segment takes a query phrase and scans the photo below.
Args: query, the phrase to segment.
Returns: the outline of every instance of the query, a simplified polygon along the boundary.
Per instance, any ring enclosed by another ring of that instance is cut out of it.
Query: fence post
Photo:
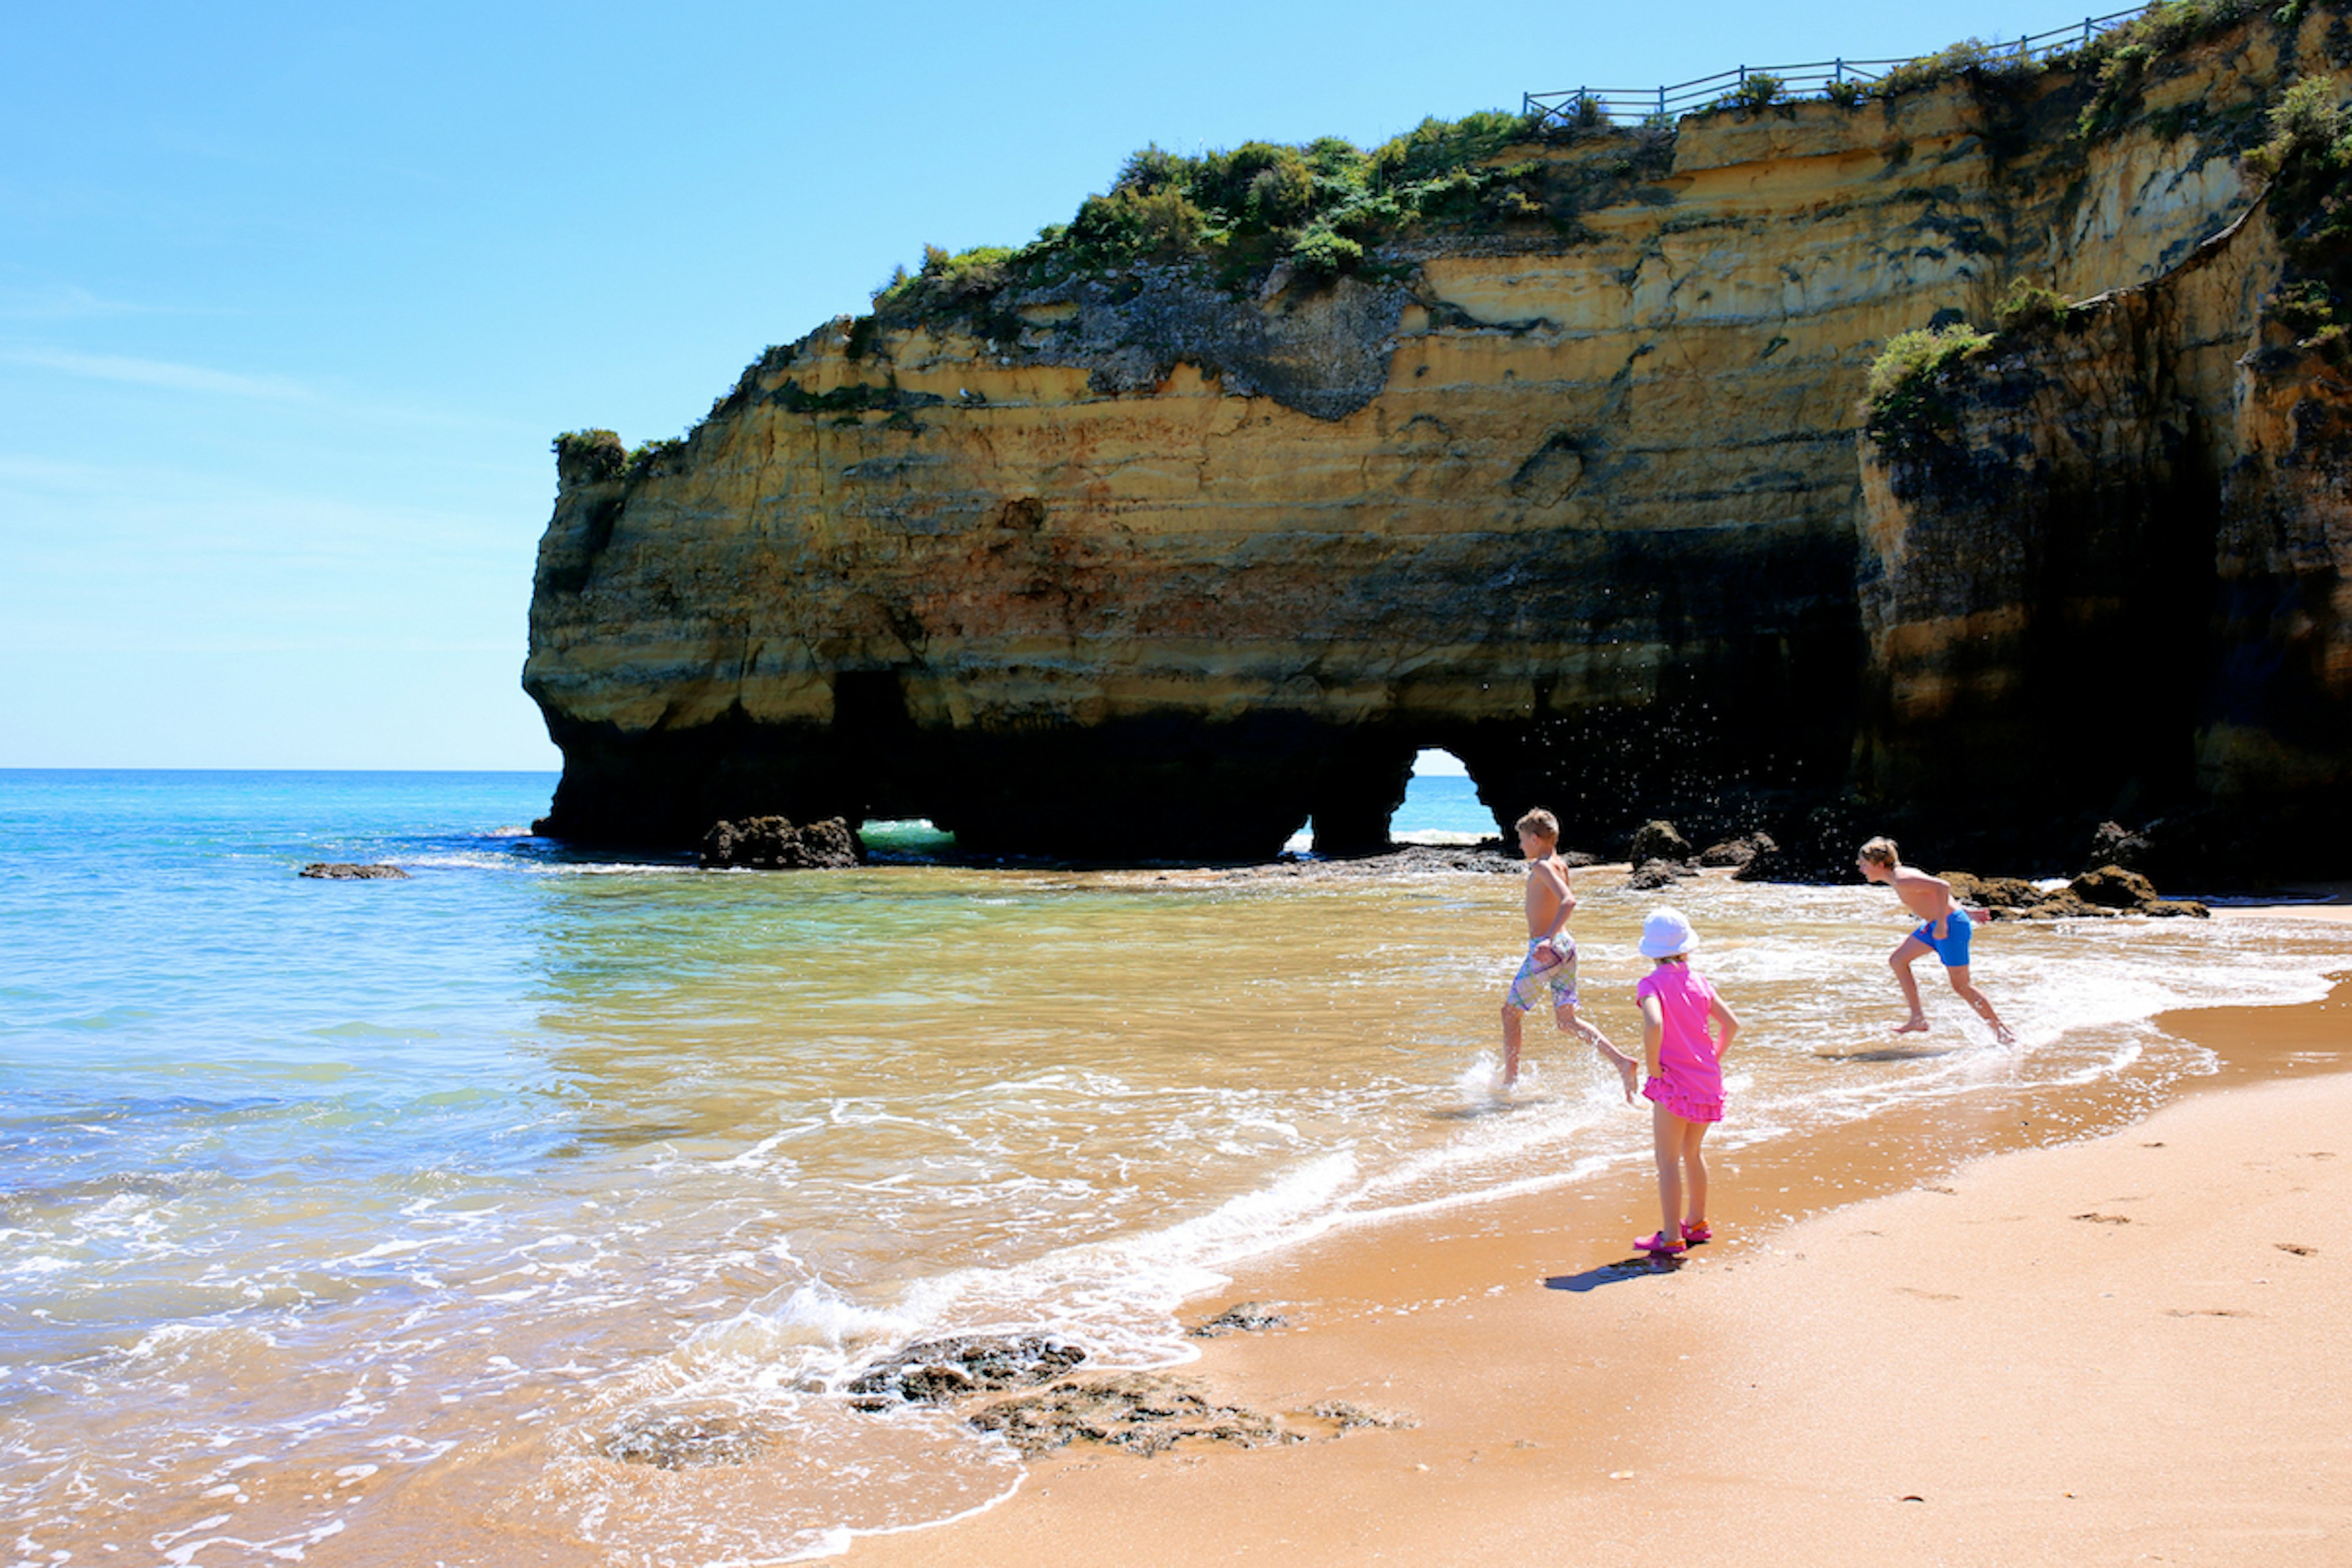
[[[1843,82],[1843,65],[1842,57],[1834,62],[1833,81]]]
[[[1662,83],[1658,89],[1657,100],[1658,99],[1657,113],[1663,119],[1666,112],[1666,89]]]
[[[2086,16],[2084,26],[2083,46],[2086,47],[2092,37],[2093,26],[2093,18]]]
[[[1746,68],[1743,63],[1738,68],[1738,83],[1744,85],[1746,75]]]

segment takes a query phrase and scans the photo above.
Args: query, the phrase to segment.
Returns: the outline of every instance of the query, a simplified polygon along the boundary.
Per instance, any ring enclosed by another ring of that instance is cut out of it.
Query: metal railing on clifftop
[[[1523,112],[1538,118],[1538,126],[1591,124],[1604,121],[1614,124],[1670,123],[1683,113],[1737,101],[1750,79],[1769,78],[1778,84],[1780,100],[1830,95],[1833,87],[1847,84],[1863,92],[1904,67],[1937,59],[1930,55],[1890,59],[1845,59],[1764,66],[1741,66],[1687,81],[1650,88],[1592,88],[1523,95]],[[2138,6],[1987,47],[1978,64],[2031,62],[2081,49],[2100,33],[2146,15],[2146,6]]]

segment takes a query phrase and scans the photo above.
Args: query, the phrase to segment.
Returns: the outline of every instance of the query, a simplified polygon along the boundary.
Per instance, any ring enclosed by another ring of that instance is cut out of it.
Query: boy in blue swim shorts
[[[1925,922],[1895,948],[1889,960],[1909,1008],[1909,1018],[1895,1031],[1899,1034],[1927,1031],[1919,989],[1910,967],[1923,954],[1934,952],[1945,965],[1951,988],[1990,1026],[2000,1043],[2014,1044],[2014,1036],[1970,980],[1970,945],[1974,921],[1969,912],[1951,900],[1950,883],[1901,864],[1895,843],[1881,836],[1863,845],[1856,864],[1867,881],[1890,883],[1906,908]]]
[[[1641,1063],[1617,1049],[1599,1029],[1579,1017],[1576,947],[1564,929],[1577,901],[1570,889],[1568,867],[1558,854],[1559,823],[1548,810],[1530,811],[1516,824],[1522,853],[1530,863],[1526,900],[1528,937],[1526,954],[1507,990],[1500,1013],[1504,1044],[1504,1087],[1516,1082],[1521,1048],[1521,1018],[1549,994],[1559,1029],[1582,1037],[1619,1070],[1628,1104],[1633,1103]]]

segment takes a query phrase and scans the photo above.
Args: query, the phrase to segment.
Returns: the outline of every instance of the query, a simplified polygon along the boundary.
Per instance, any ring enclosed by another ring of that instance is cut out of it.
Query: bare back
[[[1898,865],[1894,868],[1889,880],[1904,904],[1923,921],[1932,922],[1946,920],[1955,906],[1950,895],[1950,883],[1906,866]]]

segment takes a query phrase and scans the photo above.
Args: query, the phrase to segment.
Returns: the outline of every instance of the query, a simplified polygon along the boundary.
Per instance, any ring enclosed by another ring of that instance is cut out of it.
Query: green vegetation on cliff
[[[1010,335],[1019,325],[994,317],[992,307],[1001,294],[1113,274],[1139,263],[1189,264],[1204,268],[1226,289],[1246,290],[1281,265],[1311,280],[1349,273],[1392,274],[1378,249],[1395,241],[1461,232],[1575,236],[1579,211],[1636,181],[1664,173],[1671,153],[1671,134],[1611,127],[1597,114],[1545,130],[1531,116],[1489,110],[1450,121],[1433,118],[1370,151],[1332,136],[1297,146],[1256,142],[1191,157],[1150,146],[1130,156],[1108,192],[1087,197],[1068,225],[1050,226],[1024,247],[977,247],[957,254],[929,247],[918,272],[900,270],[876,294],[874,321],[889,325],[943,315],[970,316],[990,335]],[[1540,157],[1504,161],[1510,149],[1582,137],[1607,138],[1621,150],[1572,171]]]
[[[2245,158],[2248,170],[2268,177],[2268,217],[2279,237],[2285,264],[2282,281],[2264,303],[2264,316],[2294,335],[2300,349],[2321,349],[2339,358],[2347,354],[2347,328],[2352,328],[2352,117],[2336,99],[2332,82],[2308,78],[2292,86],[2269,115],[2273,137]]]
[[[657,471],[667,471],[684,452],[688,442],[683,438],[653,439],[629,449],[615,432],[602,427],[562,432],[551,443],[558,458],[559,474],[564,483],[595,483],[619,479],[635,481]]]
[[[1946,437],[1958,428],[1954,395],[1960,384],[1961,367],[1994,345],[1996,335],[1958,321],[1901,333],[1891,339],[1869,372],[1865,389],[1868,406],[1867,428],[1872,438],[1888,449],[1909,456],[1922,442]]]
[[[2279,232],[2287,264],[2285,278],[2265,303],[2265,316],[2295,334],[2300,347],[2342,352],[2352,320],[2352,122],[2329,80],[2314,78],[2293,83],[2273,104],[2212,111],[2196,103],[2165,112],[2158,128],[2169,137],[2197,130],[2220,152],[2242,151],[2246,171],[2266,181],[2270,219]],[[1956,429],[1955,397],[1962,391],[1970,363],[2027,333],[2065,323],[2071,306],[2053,289],[2020,278],[1993,310],[1989,329],[1942,321],[1889,340],[1867,376],[1864,425],[1873,440],[1906,457]],[[2141,17],[2102,35],[2050,64],[2091,73],[2087,99],[2073,131],[2082,142],[2096,141],[2120,130],[2140,108],[2143,90],[2192,47],[2248,21],[2266,21],[2284,35],[2300,27],[2314,9],[2332,13],[2330,52],[2352,58],[2345,0],[2157,0]],[[2022,61],[2006,68],[2010,77],[2024,80],[2042,67]],[[1974,40],[1944,53],[1965,61]]]

